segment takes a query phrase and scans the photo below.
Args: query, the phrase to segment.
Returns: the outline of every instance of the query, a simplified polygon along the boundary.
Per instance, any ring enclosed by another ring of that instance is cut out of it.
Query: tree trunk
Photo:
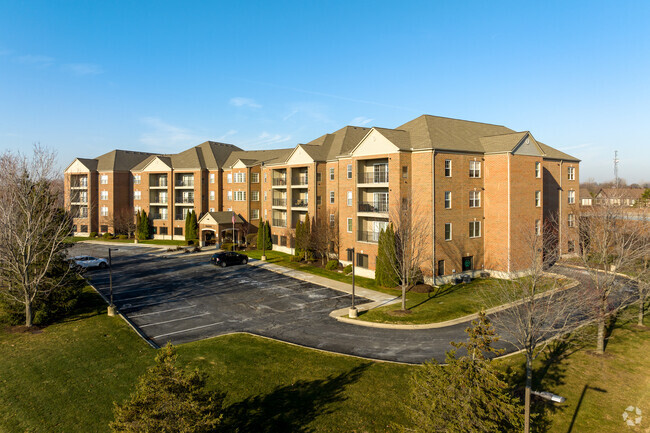
[[[25,307],[25,322],[27,327],[31,327],[32,325],[32,308],[30,300],[26,300]]]
[[[605,319],[604,315],[599,318],[597,328],[598,328],[597,335],[597,349],[596,349],[599,354],[603,354],[605,349]]]
[[[406,292],[406,285],[404,284],[402,284],[402,306],[401,304],[402,310],[406,310],[406,304],[405,300]]]
[[[640,299],[638,317],[638,326],[644,326],[644,313],[645,301],[645,297],[642,292],[641,294],[640,292]]]
[[[532,353],[527,352],[526,357],[526,373],[525,396],[525,420],[524,433],[530,433],[530,411],[531,399],[532,377]]]

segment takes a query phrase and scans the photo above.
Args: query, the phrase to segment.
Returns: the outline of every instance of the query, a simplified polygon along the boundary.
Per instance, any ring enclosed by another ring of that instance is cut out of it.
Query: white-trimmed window
[[[134,214],[138,214],[141,210],[141,207],[139,206],[135,206],[134,209]]]
[[[541,163],[539,162],[535,162],[535,177],[537,178],[541,178]]]
[[[141,176],[140,174],[137,174],[133,175],[133,183],[136,184],[136,185],[141,183]]]
[[[335,225],[335,216],[334,214],[330,214],[329,217],[329,223],[331,228],[333,228]]]
[[[451,241],[452,239],[452,223],[445,223],[444,232],[444,237],[445,241]]]
[[[216,211],[214,209],[216,208],[209,208],[210,213],[211,212],[212,212]]]
[[[252,183],[259,183],[259,173],[251,173],[251,178],[250,176],[251,182]]]
[[[251,219],[254,220],[259,219],[259,209],[251,209]]]
[[[251,191],[251,201],[259,201],[259,191]]]
[[[472,178],[480,178],[481,176],[481,162],[479,161],[470,161],[469,164],[469,177]]]
[[[227,200],[232,200],[232,190],[228,190],[230,191],[227,191]]]
[[[352,224],[352,218],[347,218],[347,231],[348,233],[352,233],[353,229]]]
[[[479,221],[473,221],[469,222],[469,237],[472,238],[476,238],[481,236],[481,222]]]
[[[235,191],[234,194],[234,200],[237,201],[245,201],[246,199],[246,192],[244,191]]]
[[[108,175],[104,174],[100,175],[100,184],[108,184]]]
[[[352,179],[352,164],[348,164],[347,167],[347,179]]]
[[[444,171],[445,173],[445,177],[451,177],[452,175],[452,160],[448,159],[446,160],[445,161]]]
[[[245,183],[246,175],[246,174],[242,172],[239,172],[234,174],[234,182],[237,183]]]
[[[100,209],[100,216],[108,216],[108,207],[104,206],[103,205]]]
[[[267,172],[264,172],[264,183],[268,182],[267,181]]]
[[[535,234],[538,236],[542,235],[541,234],[541,222],[539,219],[535,221]]]
[[[330,176],[330,180],[333,181],[335,180],[335,172],[334,168],[330,168],[329,171]]]
[[[353,204],[353,196],[352,191],[348,191],[347,194],[347,206],[352,206]]]
[[[535,205],[536,207],[540,207],[541,205],[541,191],[535,191]]]
[[[108,200],[108,191],[104,190],[100,192],[100,199],[103,200]]]
[[[568,193],[568,204],[575,204],[575,190],[569,190]]]
[[[140,200],[141,198],[141,191],[139,190],[135,190],[134,193],[134,200]]]
[[[575,168],[573,167],[568,167],[568,180],[575,180]]]
[[[334,191],[330,191],[330,204],[334,204],[335,202],[335,193]]]
[[[214,184],[215,182],[215,175],[214,173],[210,173],[209,176],[209,183]]]
[[[209,200],[215,200],[215,191],[209,191]]]
[[[264,191],[264,199],[265,201],[269,198],[268,197],[267,191]]]
[[[469,196],[469,207],[472,208],[476,208],[481,206],[481,195],[480,191],[470,191]]]
[[[568,227],[575,227],[575,216],[573,213],[569,213],[568,215],[568,219],[567,223]]]
[[[227,183],[232,183],[232,173],[228,173],[227,176]]]
[[[444,203],[445,209],[451,209],[452,205],[452,192],[450,191],[445,191],[444,196]]]

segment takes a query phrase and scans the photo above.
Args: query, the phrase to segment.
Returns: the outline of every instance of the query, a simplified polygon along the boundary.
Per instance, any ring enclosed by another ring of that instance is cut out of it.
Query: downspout
[[[510,164],[511,154],[509,151],[507,154],[507,181],[508,211],[508,219],[507,225],[508,235],[507,239],[508,245],[508,256],[507,263],[508,275],[511,271],[511,195],[510,172]]]
[[[561,159],[560,164],[560,172],[559,195],[558,220],[558,242],[559,256],[558,258],[562,256],[562,244],[563,246],[562,237],[562,232],[563,218],[562,214],[563,196],[563,189],[562,185],[563,175],[563,162]]]
[[[435,207],[435,186],[436,182],[435,159],[435,148],[432,151],[432,215],[432,266],[433,280],[434,286],[437,282],[437,277],[436,256],[436,227],[435,220],[436,216]]]

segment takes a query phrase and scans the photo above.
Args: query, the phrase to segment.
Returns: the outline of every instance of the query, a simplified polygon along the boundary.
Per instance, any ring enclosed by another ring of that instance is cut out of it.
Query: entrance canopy
[[[239,215],[230,211],[224,211],[222,212],[208,212],[199,219],[198,224],[201,235],[201,241],[206,242],[213,240],[220,243],[224,241],[224,237],[231,237],[234,242],[239,243],[243,241],[242,236],[242,232],[243,226],[248,223]],[[235,223],[233,223],[233,215]]]

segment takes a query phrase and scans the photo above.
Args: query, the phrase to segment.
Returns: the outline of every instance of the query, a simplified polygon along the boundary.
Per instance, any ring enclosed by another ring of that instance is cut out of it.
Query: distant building
[[[584,188],[580,188],[580,202],[581,206],[592,206],[593,204],[593,197],[590,192],[590,191]]]
[[[338,258],[344,265],[353,261],[349,248],[355,247],[358,274],[374,277],[379,234],[390,222],[391,211],[397,209],[410,197],[417,201],[419,210],[431,218],[431,260],[423,265],[425,275],[445,279],[455,274],[485,270],[511,271],[522,247],[518,242],[522,232],[534,230],[543,236],[544,223],[560,218],[559,247],[561,254],[574,254],[578,238],[575,224],[579,203],[579,160],[538,141],[528,131],[516,132],[504,126],[424,115],[393,129],[348,126],[291,149],[245,151],[231,144],[206,142],[177,154],[166,155],[116,150],[95,159],[76,159],[65,171],[66,205],[74,215],[74,233],[79,234],[114,232],[113,219],[117,213],[146,211],[152,222],[154,238],[184,240],[184,223],[187,212],[194,209],[198,216],[201,242],[242,241],[245,233],[255,233],[262,220],[270,221],[273,249],[293,253],[295,226],[308,215],[316,222],[324,221],[338,229]]]
[[[602,188],[595,196],[594,204],[599,205],[609,205],[632,206],[640,199],[645,190],[642,188]]]

